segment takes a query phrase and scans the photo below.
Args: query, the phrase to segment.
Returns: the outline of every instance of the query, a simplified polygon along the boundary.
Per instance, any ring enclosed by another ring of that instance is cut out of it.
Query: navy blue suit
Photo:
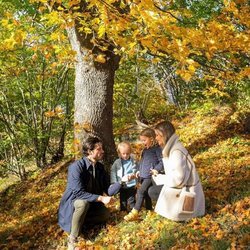
[[[60,202],[58,216],[58,221],[61,228],[65,231],[70,232],[71,228],[71,224],[74,208],[73,204],[76,199],[80,199],[85,200],[89,202],[96,202],[98,197],[104,193],[107,193],[110,184],[109,180],[109,176],[105,170],[103,164],[97,162],[95,166],[95,179],[97,184],[98,182],[98,187],[93,187],[93,182],[91,181],[93,168],[89,159],[85,157],[71,164],[68,169],[68,173],[67,186],[65,191]],[[93,188],[95,188],[95,193],[93,193]]]

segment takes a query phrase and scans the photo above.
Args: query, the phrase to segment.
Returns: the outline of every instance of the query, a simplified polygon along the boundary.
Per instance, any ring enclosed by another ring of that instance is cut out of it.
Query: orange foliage
[[[104,52],[108,50],[110,46],[114,47],[114,52],[121,54],[125,53],[130,56],[139,55],[149,52],[161,58],[172,58],[176,61],[175,66],[179,75],[187,82],[194,76],[197,70],[203,66],[201,61],[205,62],[207,70],[203,77],[210,77],[212,81],[219,78],[222,80],[233,80],[238,81],[246,76],[247,65],[242,65],[239,59],[242,54],[249,55],[249,28],[250,24],[249,19],[249,6],[246,0],[239,1],[237,0],[231,1],[225,0],[219,15],[215,15],[209,20],[199,20],[197,25],[189,25],[180,19],[185,18],[192,18],[192,12],[186,8],[180,8],[174,11],[171,7],[172,1],[164,3],[165,9],[160,6],[161,2],[149,0],[139,1],[121,1],[119,2],[111,0],[101,1],[93,0],[87,1],[87,5],[85,9],[81,8],[80,0],[74,1],[51,1],[48,5],[47,1],[39,0],[29,0],[32,2],[39,2],[50,8],[50,13],[45,13],[43,19],[47,25],[56,24],[62,29],[68,27],[72,27],[77,19],[81,19],[81,25],[78,31],[83,33],[83,37],[87,35],[93,34],[92,42],[94,47],[98,47]],[[26,36],[22,30],[14,37],[7,38],[3,43],[11,47],[23,41]],[[104,64],[108,59],[100,53],[94,60]],[[61,38],[58,32],[54,32],[51,37],[51,41],[60,41],[65,38]],[[7,19],[3,19],[3,25],[9,26]],[[217,66],[213,65],[213,61],[222,62]],[[196,58],[202,58],[200,61]],[[63,48],[60,49],[62,53]]]
[[[249,236],[246,232],[249,225],[250,211],[250,199],[246,195],[248,188],[249,172],[246,167],[250,164],[249,154],[249,137],[241,134],[242,129],[240,125],[230,123],[230,118],[233,114],[232,110],[227,107],[215,107],[210,114],[205,117],[199,113],[187,116],[181,120],[175,120],[174,123],[177,127],[177,132],[193,156],[204,187],[206,202],[207,214],[201,218],[196,218],[184,224],[172,222],[157,215],[153,212],[142,210],[141,219],[137,222],[124,223],[123,218],[124,214],[117,210],[118,201],[109,207],[111,211],[111,218],[105,228],[96,227],[88,231],[80,241],[80,249],[102,249],[106,247],[110,249],[154,249],[163,245],[170,241],[172,249],[212,249],[212,244],[218,248],[220,244],[224,244],[231,249],[244,249],[249,241]],[[57,210],[61,196],[65,188],[67,167],[70,161],[65,161],[48,168],[43,172],[33,176],[28,181],[17,184],[1,193],[0,200],[2,205],[0,209],[1,214],[0,221],[1,249],[29,249],[33,248],[56,249],[66,249],[66,236],[57,224]],[[140,144],[132,143],[133,152],[139,157],[142,148]]]

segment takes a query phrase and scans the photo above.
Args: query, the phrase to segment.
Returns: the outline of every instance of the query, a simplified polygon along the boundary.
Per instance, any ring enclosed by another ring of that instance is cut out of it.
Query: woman
[[[203,190],[196,170],[195,165],[187,151],[181,143],[178,137],[175,133],[175,128],[169,121],[158,123],[155,128],[156,138],[157,142],[163,149],[162,153],[163,155],[163,160],[165,175],[158,174],[155,170],[153,180],[159,185],[164,184],[163,188],[161,189],[160,194],[155,207],[155,212],[164,217],[176,221],[184,221],[195,217],[204,215],[205,211],[205,202]],[[183,211],[183,200],[181,192],[186,191],[191,197],[191,201],[188,205],[188,211]]]

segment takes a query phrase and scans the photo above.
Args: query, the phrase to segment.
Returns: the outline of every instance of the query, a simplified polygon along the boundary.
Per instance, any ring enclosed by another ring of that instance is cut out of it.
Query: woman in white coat
[[[155,208],[155,212],[164,217],[176,221],[185,221],[191,218],[204,215],[205,211],[205,202],[204,195],[201,183],[193,161],[185,148],[179,140],[178,136],[176,135],[174,126],[170,122],[167,121],[158,123],[155,128],[156,139],[162,148],[163,160],[165,174],[158,174],[157,171],[152,172],[154,181],[158,185],[163,185]]]

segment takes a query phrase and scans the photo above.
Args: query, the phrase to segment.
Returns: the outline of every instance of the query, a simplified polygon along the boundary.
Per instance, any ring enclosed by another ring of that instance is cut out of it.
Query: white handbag
[[[179,203],[178,209],[178,213],[181,214],[190,214],[194,213],[194,207],[196,194],[194,192],[190,192],[185,185],[181,190],[181,191],[178,198],[179,200],[178,205]]]

